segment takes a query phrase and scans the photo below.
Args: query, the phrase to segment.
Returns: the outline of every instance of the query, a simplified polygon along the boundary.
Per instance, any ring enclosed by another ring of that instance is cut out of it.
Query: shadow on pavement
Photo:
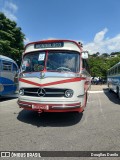
[[[0,102],[2,102],[10,100],[17,99],[19,97],[0,97]]]
[[[82,119],[83,113],[72,112],[62,113],[41,113],[39,117],[39,114],[36,112],[32,111],[22,110],[23,111],[19,112],[17,119],[22,122],[37,126],[38,127],[45,127],[49,126],[54,127],[62,127],[71,126],[77,124]]]
[[[116,104],[120,104],[120,99],[118,98],[116,93],[112,91],[108,91],[107,93],[106,89],[103,89],[103,90],[105,94],[109,99],[111,101]]]

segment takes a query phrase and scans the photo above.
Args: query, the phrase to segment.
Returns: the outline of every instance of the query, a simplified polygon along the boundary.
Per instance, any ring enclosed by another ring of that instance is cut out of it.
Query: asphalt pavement
[[[107,90],[108,89],[107,84],[103,84],[101,85],[91,85],[91,89],[89,90],[94,91],[98,91]]]
[[[30,111],[26,111],[18,107],[17,102],[17,95],[7,98],[0,99],[0,150],[5,151],[66,151],[111,151],[120,151],[120,101],[114,93],[109,93],[106,85],[95,85],[91,86],[91,90],[88,97],[88,102],[84,112],[80,114],[74,113],[42,113],[39,117],[38,113]],[[91,157],[87,158],[86,157],[80,158],[68,157],[64,158],[59,157],[55,158],[38,158],[41,159],[94,159],[99,159],[101,158],[95,158]],[[111,157],[104,158],[101,159],[107,159],[113,160],[116,159],[120,159],[120,158]],[[16,157],[11,159],[17,159]]]

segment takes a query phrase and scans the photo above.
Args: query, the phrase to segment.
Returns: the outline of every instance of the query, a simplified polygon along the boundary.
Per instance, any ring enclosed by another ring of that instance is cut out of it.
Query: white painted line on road
[[[103,91],[89,91],[89,93],[103,93]]]
[[[107,92],[109,91],[88,91],[88,93],[100,93]]]

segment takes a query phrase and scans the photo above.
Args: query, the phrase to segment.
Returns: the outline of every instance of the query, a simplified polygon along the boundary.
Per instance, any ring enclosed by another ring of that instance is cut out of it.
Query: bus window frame
[[[10,61],[3,60],[1,61],[2,63],[2,71],[7,72],[12,72],[12,62]],[[10,64],[11,69],[9,70],[7,69],[6,71],[4,68],[4,63],[6,63]]]

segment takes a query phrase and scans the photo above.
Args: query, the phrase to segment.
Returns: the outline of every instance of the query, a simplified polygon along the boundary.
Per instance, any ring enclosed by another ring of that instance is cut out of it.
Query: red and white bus
[[[83,111],[87,101],[87,96],[88,90],[91,84],[91,77],[88,70],[87,60],[88,56],[87,52],[82,50],[82,44],[71,40],[45,40],[43,41],[39,41],[30,43],[25,46],[19,78],[19,92],[18,103],[19,107],[24,109],[29,110],[37,111],[38,113],[47,112],[69,112],[74,111],[81,112]]]

